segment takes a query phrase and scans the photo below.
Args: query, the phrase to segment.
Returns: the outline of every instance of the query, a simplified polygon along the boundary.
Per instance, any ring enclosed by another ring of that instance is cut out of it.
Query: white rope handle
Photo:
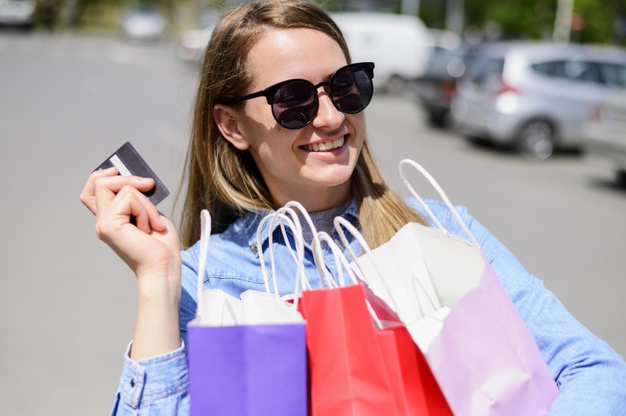
[[[366,282],[368,281],[367,276],[358,262],[358,258],[352,249],[345,235],[344,228],[357,240],[362,247],[365,253],[370,253],[372,250],[358,229],[346,219],[342,217],[336,217],[334,220],[335,229],[338,233],[343,245],[345,246],[350,254],[353,266],[358,270],[362,279]],[[381,272],[376,262],[371,262],[372,267],[383,285],[389,299],[393,291],[389,288],[388,279],[384,278],[385,274]]]
[[[297,245],[296,250],[297,254],[294,254],[294,250],[289,242],[288,236],[286,230],[284,218],[284,214],[280,216],[280,224],[283,237],[286,246],[289,250],[293,258],[297,265],[296,278],[294,293],[298,293],[300,283],[306,288],[311,289],[311,286],[306,276],[304,265],[304,258],[305,254],[304,245],[305,244],[303,234],[301,223],[297,212],[291,207],[296,206],[303,214],[312,230],[316,230],[310,217],[302,205],[297,202],[293,201],[278,210],[282,213],[285,212],[290,216],[295,227],[291,227],[294,232],[294,239]],[[298,301],[297,296],[294,300],[294,305],[297,309]],[[273,275],[276,281],[275,271]],[[272,241],[270,235],[270,242]]]
[[[294,236],[296,247],[296,255],[292,254],[298,266],[296,280],[296,284],[300,278],[300,274],[302,270],[301,265],[303,263],[304,251],[303,242],[301,238],[301,226],[296,215],[295,222],[284,212],[287,210],[279,210],[264,217],[259,224],[257,232],[257,248],[261,265],[262,273],[267,293],[271,293],[267,270],[265,265],[265,261],[261,239],[261,231],[264,225],[269,221],[270,223],[269,228],[268,239],[270,254],[270,260],[274,289],[274,294],[279,297],[278,285],[276,276],[275,257],[273,247],[273,230],[276,220],[280,218],[282,231],[287,245],[292,249],[288,241],[284,226],[285,224],[294,230]]]
[[[405,185],[411,193],[418,201],[426,211],[427,213],[440,230],[449,236],[450,234],[441,224],[425,202],[417,193],[406,178],[404,171],[405,166],[412,166],[422,174],[430,183],[435,189],[451,212],[458,223],[476,247],[479,247],[478,242],[463,221],[443,190],[433,177],[423,167],[413,160],[408,159],[404,159],[400,161],[399,167],[400,175]]]
[[[290,201],[283,207],[288,208],[294,207],[298,209],[298,210],[307,222],[313,237],[311,243],[310,243],[313,250],[315,250],[315,247],[320,247],[320,242],[318,237],[318,233],[315,225],[307,210],[306,210],[302,204],[296,201]],[[325,269],[320,265],[316,263],[316,267],[320,276],[321,282],[323,287],[329,287],[333,282],[327,282],[324,280],[326,276]]]
[[[351,257],[351,260],[355,262],[358,257],[351,247],[345,235],[344,228],[356,239],[361,246],[364,252],[370,252],[372,251],[370,247],[358,229],[351,223],[346,219],[340,216],[335,217],[333,222],[335,230],[336,230],[342,243],[349,252]]]
[[[210,214],[208,210],[204,209],[200,213],[201,225],[200,250],[198,274],[197,287],[197,304],[196,317],[199,318],[202,314],[203,302],[201,302],[202,291],[203,291],[204,278],[206,271],[206,265],[212,224]]]
[[[346,283],[344,275],[344,269],[351,279],[353,285],[359,285],[359,280],[354,271],[350,266],[350,264],[343,252],[341,248],[333,238],[326,232],[318,232],[318,240],[327,244],[335,258],[337,270],[340,282],[340,286],[346,286]],[[382,329],[383,325],[370,303],[367,299],[365,299],[368,310],[377,328]],[[316,263],[320,262],[324,264],[323,255],[320,243],[319,252],[314,251],[314,255]]]
[[[280,225],[285,244],[290,251],[292,257],[297,265],[294,293],[297,294],[300,290],[300,283],[304,287],[311,289],[311,286],[306,277],[304,266],[304,255],[305,257],[304,242],[301,224],[298,216],[294,209],[289,206],[284,206],[273,213],[266,216],[259,225],[257,232],[257,244],[266,290],[270,293],[265,262],[261,242],[261,231],[264,224],[270,220],[268,239],[270,250],[270,258],[274,287],[274,291],[277,298],[280,298],[278,290],[275,261],[275,254],[272,248],[273,242],[273,230],[276,219],[280,219]],[[285,225],[289,226],[292,229],[296,246],[294,255],[294,250],[289,241]],[[298,298],[296,295],[293,301],[296,308],[298,304]]]
[[[320,242],[325,242],[333,255],[337,264],[337,271],[339,279],[338,283],[335,281],[326,268],[324,270],[329,280],[333,282],[335,287],[344,286],[346,285],[346,281],[344,271],[346,269],[351,278],[353,284],[358,284],[358,281],[354,275],[350,273],[351,269],[347,260],[341,251],[341,249],[328,233],[322,231],[317,234],[318,239]],[[324,264],[323,250],[320,244],[313,252],[316,264],[320,263]]]
[[[367,281],[367,277],[357,261],[358,257],[352,248],[345,234],[344,228],[357,240],[365,254],[372,251],[372,250],[359,230],[351,223],[346,219],[338,215],[333,221],[334,227],[342,243],[349,253],[353,265],[359,271],[361,278],[365,281]],[[378,270],[376,270],[378,274],[382,276]]]
[[[292,219],[292,221],[287,224],[288,225],[293,223],[298,228],[294,237],[294,239],[298,245],[295,250],[295,252],[289,241],[286,229],[286,222],[289,221],[283,221],[284,215],[280,215],[280,224],[281,230],[286,247],[288,248],[294,261],[298,265],[297,274],[300,278],[296,281],[296,285],[300,282],[308,288],[312,288],[306,276],[304,269],[304,258],[305,254],[304,245],[305,244],[302,231],[301,224],[297,215],[293,210],[289,208],[283,209],[288,212]],[[295,227],[291,227],[293,231]]]

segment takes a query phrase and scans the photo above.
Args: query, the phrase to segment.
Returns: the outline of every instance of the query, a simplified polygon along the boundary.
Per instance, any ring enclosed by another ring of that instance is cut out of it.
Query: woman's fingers
[[[142,178],[134,176],[114,176],[112,177],[103,177],[95,179],[95,194],[94,213],[98,216],[104,215],[109,209],[109,207],[116,196],[119,193],[126,187],[132,187],[141,192],[145,192],[151,189],[154,185],[153,179],[147,178]]]
[[[179,265],[178,256],[179,244],[175,227],[166,225],[168,222],[144,194],[155,186],[154,179],[132,176],[119,176],[114,168],[91,173],[81,193],[80,200],[96,217],[96,232],[98,237],[105,242],[137,273],[148,274],[156,270],[155,275],[163,275],[164,271],[171,272],[172,265]]]
[[[96,211],[97,218],[100,223],[109,223],[114,227],[119,227],[128,224],[133,223],[137,228],[145,233],[149,233],[153,231],[163,231],[165,226],[158,211],[145,195],[143,195],[137,187],[133,185],[124,185],[118,192],[114,192],[112,187],[108,186],[96,186],[96,198],[97,202]]]
[[[95,216],[96,212],[96,204],[95,195],[96,181],[100,179],[100,178],[117,176],[118,172],[114,166],[110,168],[101,170],[94,171],[88,178],[80,195],[80,200]]]
[[[156,208],[142,192],[146,192],[154,187],[154,180],[150,178],[143,178],[135,176],[119,176],[115,167],[107,169],[94,171],[87,180],[80,196],[81,201],[97,218],[96,230],[99,237],[106,240],[120,227],[133,223],[138,230],[148,234],[154,231],[164,231],[166,226]]]
[[[142,192],[146,192],[154,187],[154,180],[150,178],[143,178],[136,176],[123,176],[117,175],[117,168],[110,168],[93,172],[88,179],[80,195],[81,202],[93,213],[97,215],[98,211],[103,212],[103,209],[98,210],[98,203],[103,204],[105,210],[118,192],[126,186],[130,185]]]

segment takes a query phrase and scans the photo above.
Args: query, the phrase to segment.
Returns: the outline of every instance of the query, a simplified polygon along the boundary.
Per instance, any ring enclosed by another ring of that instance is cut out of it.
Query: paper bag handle
[[[312,247],[319,246],[320,244],[316,227],[313,222],[313,221],[308,212],[300,202],[294,201],[290,201],[284,205],[284,208],[290,208],[295,207],[301,214],[306,221],[311,231],[313,238],[310,244]],[[322,285],[325,287],[331,283],[329,282],[324,282],[324,270],[322,266],[316,263],[316,267],[320,276]]]
[[[196,317],[200,317],[202,314],[203,303],[201,300],[206,269],[206,265],[208,253],[209,243],[212,225],[211,218],[209,211],[203,208],[200,215],[201,219],[200,255],[199,258],[199,263],[197,285],[197,302]]]
[[[359,284],[359,280],[354,273],[346,257],[338,244],[328,233],[322,231],[317,233],[317,240],[318,244],[314,247],[313,252],[316,265],[317,264],[324,264],[323,253],[321,245],[321,242],[325,242],[330,249],[337,263],[337,271],[340,282],[339,286],[328,272],[324,269],[329,281],[334,283],[335,287],[346,285],[344,274],[344,269],[351,278],[353,284]],[[383,325],[370,303],[366,298],[366,304],[369,312],[377,328],[382,329]]]
[[[344,229],[348,231],[358,242],[361,246],[364,252],[369,254],[372,250],[359,230],[345,218],[339,216],[334,218],[334,226],[342,243],[347,249],[350,254],[353,266],[358,269],[363,279],[367,282],[367,278],[358,261],[358,257],[351,247],[345,235]],[[387,279],[381,278],[381,280],[387,293],[392,293],[388,285]],[[371,263],[378,276],[385,276],[379,269],[376,263]]]
[[[420,197],[406,178],[404,171],[404,166],[412,166],[422,174],[430,183],[438,193],[443,201],[449,209],[460,226],[476,247],[479,247],[478,242],[465,224],[456,210],[443,190],[433,177],[420,165],[416,162],[410,159],[402,159],[399,164],[399,170],[402,180],[407,188],[422,206],[439,229],[447,235],[450,236],[450,234],[441,224],[435,216],[424,200]]]
[[[336,216],[333,221],[334,227],[337,232],[342,243],[346,248],[350,254],[352,262],[356,262],[358,257],[354,251],[353,251],[351,246],[345,235],[344,228],[349,231],[352,236],[356,239],[362,248],[364,252],[368,253],[372,251],[369,245],[364,238],[358,229],[346,219],[340,216]]]
[[[257,244],[259,257],[266,290],[269,293],[271,293],[265,265],[265,261],[263,252],[260,232],[265,223],[270,222],[269,228],[268,241],[270,249],[270,259],[274,289],[274,293],[279,300],[280,298],[276,275],[275,259],[274,250],[272,249],[273,241],[273,230],[275,221],[280,218],[281,230],[286,243],[297,265],[296,278],[296,287],[298,287],[300,280],[304,279],[304,245],[302,237],[301,225],[296,213],[290,208],[284,207],[264,217],[259,224],[257,232]],[[294,232],[294,239],[296,244],[295,255],[291,246],[288,241],[285,225],[286,223]],[[291,218],[287,215],[290,214]]]
[[[344,272],[344,269],[350,270],[349,264],[338,245],[337,244],[328,233],[322,231],[317,233],[317,238],[318,244],[313,247],[313,253],[316,264],[324,264],[323,251],[321,244],[323,241],[327,244],[337,263],[337,271],[339,279],[339,282],[335,281],[326,268],[323,268],[324,277],[329,283],[329,287],[334,287],[334,288],[347,285]],[[349,273],[353,284],[357,284],[358,281],[354,275]]]

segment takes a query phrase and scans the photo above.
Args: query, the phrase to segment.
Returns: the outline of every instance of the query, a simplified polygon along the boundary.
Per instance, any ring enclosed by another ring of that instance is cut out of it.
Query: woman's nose
[[[312,122],[313,126],[317,128],[322,127],[328,127],[335,128],[340,126],[345,119],[345,114],[339,111],[332,102],[329,95],[324,92],[319,95],[318,113]]]

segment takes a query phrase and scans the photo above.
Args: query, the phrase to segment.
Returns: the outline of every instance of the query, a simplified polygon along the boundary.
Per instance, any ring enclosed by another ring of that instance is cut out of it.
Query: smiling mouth
[[[316,143],[309,145],[303,146],[303,149],[313,152],[326,152],[335,150],[342,147],[344,143],[345,139],[343,137],[330,142]]]

